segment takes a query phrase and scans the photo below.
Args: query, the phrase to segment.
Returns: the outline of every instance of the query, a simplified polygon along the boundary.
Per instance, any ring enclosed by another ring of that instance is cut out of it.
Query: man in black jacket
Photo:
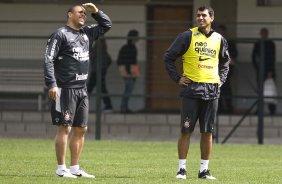
[[[121,77],[124,79],[125,84],[124,91],[122,96],[121,105],[121,111],[122,113],[126,113],[131,112],[128,107],[129,99],[133,91],[135,82],[139,74],[139,68],[137,62],[137,50],[136,45],[135,45],[138,40],[138,36],[139,34],[137,30],[129,30],[128,35],[127,44],[123,45],[119,52],[118,57],[117,63],[118,65]]]
[[[274,42],[268,38],[269,33],[267,28],[261,28],[260,33],[261,40],[258,40],[254,45],[252,53],[252,63],[256,72],[256,80],[258,84],[259,78],[259,70],[260,62],[263,62],[263,78],[264,82],[267,78],[272,78],[272,80],[276,81],[275,62],[276,64],[276,47]],[[268,108],[270,112],[271,115],[274,115],[276,112],[276,103],[272,102],[271,102],[269,103],[268,104]],[[261,51],[261,43],[262,43],[264,47],[264,51]],[[261,54],[265,57],[261,60]]]
[[[53,124],[57,126],[57,131],[55,139],[55,146],[58,168],[56,171],[56,175],[61,177],[74,178],[80,177],[95,178],[95,176],[88,174],[79,167],[80,156],[84,143],[84,136],[87,130],[89,105],[86,85],[86,81],[88,76],[89,58],[89,49],[93,42],[106,33],[111,28],[112,24],[108,16],[101,11],[92,3],[88,3],[80,5],[76,5],[70,8],[67,13],[67,25],[55,31],[48,40],[45,56],[44,71],[45,83],[49,90],[49,97],[52,101],[51,114]],[[65,160],[68,138],[70,133],[72,129],[72,135],[70,138],[70,148],[71,158],[70,169],[66,168]],[[90,12],[92,17],[98,22],[98,25],[94,25],[84,26],[86,19],[86,11]]]
[[[201,158],[198,178],[205,179],[216,179],[210,173],[208,167],[212,149],[212,134],[218,106],[218,100],[220,93],[220,86],[225,82],[229,68],[230,57],[227,49],[228,45],[226,39],[211,28],[211,24],[214,19],[214,12],[211,7],[203,6],[198,8],[196,15],[197,26],[179,34],[175,40],[167,50],[164,56],[164,60],[167,71],[172,80],[179,84],[181,89],[180,95],[181,97],[181,123],[180,121],[181,132],[178,141],[178,171],[176,177],[178,179],[186,179],[186,160],[190,143],[190,138],[194,130],[197,121],[199,120],[201,138],[200,142]],[[180,74],[177,72],[175,62],[178,57],[182,57],[183,68],[183,72]]]

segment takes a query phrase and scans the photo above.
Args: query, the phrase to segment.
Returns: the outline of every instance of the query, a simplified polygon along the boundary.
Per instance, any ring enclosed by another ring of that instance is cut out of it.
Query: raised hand
[[[85,8],[86,12],[87,11],[95,14],[96,13],[98,12],[98,8],[92,3],[86,3],[81,5]]]

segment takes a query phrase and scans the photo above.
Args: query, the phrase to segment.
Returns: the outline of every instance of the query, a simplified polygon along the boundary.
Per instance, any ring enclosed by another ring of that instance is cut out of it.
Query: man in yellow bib
[[[188,152],[190,141],[190,137],[194,130],[196,122],[199,120],[201,136],[200,145],[201,155],[200,170],[199,168],[198,178],[207,179],[217,179],[211,175],[208,169],[209,161],[212,149],[212,139],[213,125],[215,121],[218,105],[218,100],[220,93],[220,86],[225,82],[228,72],[230,59],[228,51],[228,45],[226,40],[223,36],[216,32],[211,28],[211,24],[214,20],[214,10],[210,7],[206,6],[202,6],[197,9],[196,18],[197,27],[191,29],[179,34],[175,40],[165,53],[164,58],[166,69],[171,79],[181,86],[181,90],[180,95],[182,100],[181,103],[181,133],[178,142],[178,151],[179,163],[176,179],[186,179],[186,159]],[[183,67],[183,74],[178,74],[175,63],[175,62],[178,57],[182,57]]]

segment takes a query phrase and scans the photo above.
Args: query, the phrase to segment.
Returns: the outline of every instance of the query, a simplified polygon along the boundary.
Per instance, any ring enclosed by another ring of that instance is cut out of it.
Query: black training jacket
[[[60,28],[53,33],[48,40],[47,45],[45,56],[44,68],[44,72],[45,82],[48,89],[52,88],[57,86],[61,88],[80,88],[86,86],[86,81],[88,76],[89,60],[89,50],[95,40],[106,33],[111,27],[112,23],[110,19],[106,14],[99,10],[96,14],[91,14],[98,24],[93,24],[88,26],[84,26],[78,31],[71,28],[67,26]]]

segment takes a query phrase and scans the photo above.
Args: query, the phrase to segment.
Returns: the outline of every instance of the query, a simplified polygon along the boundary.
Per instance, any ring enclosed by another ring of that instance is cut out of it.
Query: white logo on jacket
[[[73,47],[73,54],[74,52],[73,56],[76,60],[84,62],[84,61],[88,61],[89,59],[89,51],[83,51],[83,49],[79,47],[75,47],[74,49]]]
[[[76,80],[87,80],[88,76],[88,74],[80,74],[82,75],[76,74]]]

